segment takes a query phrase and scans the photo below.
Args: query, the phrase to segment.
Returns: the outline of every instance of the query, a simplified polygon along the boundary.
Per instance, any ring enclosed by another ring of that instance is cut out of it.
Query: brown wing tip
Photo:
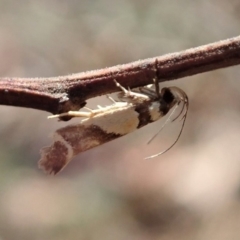
[[[38,163],[38,167],[48,174],[50,174],[54,175],[61,171],[65,166],[69,163],[73,156],[73,152],[71,147],[58,135],[56,136],[55,134],[54,138],[54,142],[51,146],[47,147],[41,149],[40,154],[41,152],[41,158]]]

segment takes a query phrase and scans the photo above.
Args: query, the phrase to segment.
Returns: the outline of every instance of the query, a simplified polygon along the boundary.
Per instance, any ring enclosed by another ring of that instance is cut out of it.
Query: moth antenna
[[[185,103],[184,103],[182,108],[178,115],[173,119],[172,120],[171,122],[173,122],[181,116],[185,107]],[[181,102],[182,101],[178,101],[177,104],[179,106]],[[180,119],[180,120],[181,121],[183,118]],[[183,116],[184,116],[184,115],[183,114]]]
[[[182,113],[184,108],[185,110],[185,112],[182,118],[183,121],[182,124],[180,131],[176,139],[171,146],[166,149],[163,151],[154,155],[147,157],[144,159],[149,159],[154,158],[163,154],[170,150],[178,141],[183,131],[183,129],[185,125],[186,120],[189,107],[189,103],[187,95],[181,90],[179,88],[177,91],[181,94],[183,98],[181,99],[185,102],[184,103],[183,107],[181,111]],[[169,119],[169,117],[165,123],[165,126],[168,119]],[[177,104],[176,106],[178,106]],[[174,109],[173,111],[175,111]]]
[[[174,113],[178,107],[179,105],[176,104],[174,108],[164,123],[158,131],[158,132],[151,137],[147,143],[148,144],[150,144],[162,130],[170,121],[171,117]]]

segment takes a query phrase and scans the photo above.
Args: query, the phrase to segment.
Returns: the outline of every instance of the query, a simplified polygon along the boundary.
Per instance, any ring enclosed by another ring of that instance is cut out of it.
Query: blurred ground
[[[166,83],[165,86],[175,85],[180,87],[188,94],[190,101],[189,114],[183,134],[178,143],[172,150],[158,158],[147,162],[142,158],[163,150],[174,141],[179,130],[179,124],[170,125],[149,147],[145,143],[163,123],[158,122],[130,135],[79,155],[63,172],[54,177],[47,176],[37,169],[40,148],[50,143],[49,134],[67,123],[58,123],[54,120],[47,120],[48,113],[27,109],[1,106],[0,145],[0,239],[49,240],[81,239],[86,240],[116,239],[147,240],[172,240],[209,239],[213,240],[240,239],[239,223],[240,219],[240,152],[239,148],[240,136],[240,85],[239,80],[240,68],[237,66]],[[0,0],[0,76],[45,77],[62,75],[111,66],[182,50],[239,35],[240,14],[240,3],[236,0],[160,1],[156,0],[144,1],[129,0],[115,1],[106,0],[96,1],[78,1],[74,0],[62,1],[50,0],[36,1]],[[95,107],[100,101],[102,105],[108,103],[105,98],[90,101],[89,106]]]

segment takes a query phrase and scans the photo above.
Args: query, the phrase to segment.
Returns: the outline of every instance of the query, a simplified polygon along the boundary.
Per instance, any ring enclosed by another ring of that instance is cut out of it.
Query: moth
[[[156,121],[164,116],[171,110],[173,110],[162,127],[152,138],[149,142],[153,140],[155,137],[168,122],[177,120],[182,114],[182,127],[177,138],[171,146],[164,151],[147,158],[153,158],[169,150],[178,140],[182,132],[186,120],[189,103],[186,93],[178,87],[166,87],[159,90],[159,84],[155,81],[155,90],[145,87],[134,90],[126,89],[115,81],[117,86],[122,90],[118,95],[118,102],[108,96],[112,103],[111,105],[104,107],[99,107],[93,110],[86,107],[87,111],[71,111],[57,115],[50,116],[49,118],[56,118],[64,116],[77,117],[83,118],[79,123],[66,126],[57,130],[53,135],[53,145],[41,149],[41,158],[39,161],[39,167],[49,174],[56,174],[62,170],[71,160],[75,156],[80,153],[113,140],[130,133],[150,123]],[[182,106],[179,114],[172,120],[171,117],[175,111],[181,104]]]

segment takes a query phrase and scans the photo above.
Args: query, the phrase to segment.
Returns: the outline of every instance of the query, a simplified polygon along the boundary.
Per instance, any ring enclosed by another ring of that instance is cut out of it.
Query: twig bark
[[[137,87],[146,85],[152,83],[153,79],[158,79],[159,82],[175,79],[230,66],[236,65],[240,63],[240,36],[233,38],[194,48],[179,52],[142,60],[126,64],[98,70],[91,71],[65,76],[49,78],[0,78],[0,104],[38,109],[47,111],[55,114],[78,109],[84,106],[87,99],[117,91],[119,91],[116,86],[113,80],[117,80],[122,85],[128,87]]]

